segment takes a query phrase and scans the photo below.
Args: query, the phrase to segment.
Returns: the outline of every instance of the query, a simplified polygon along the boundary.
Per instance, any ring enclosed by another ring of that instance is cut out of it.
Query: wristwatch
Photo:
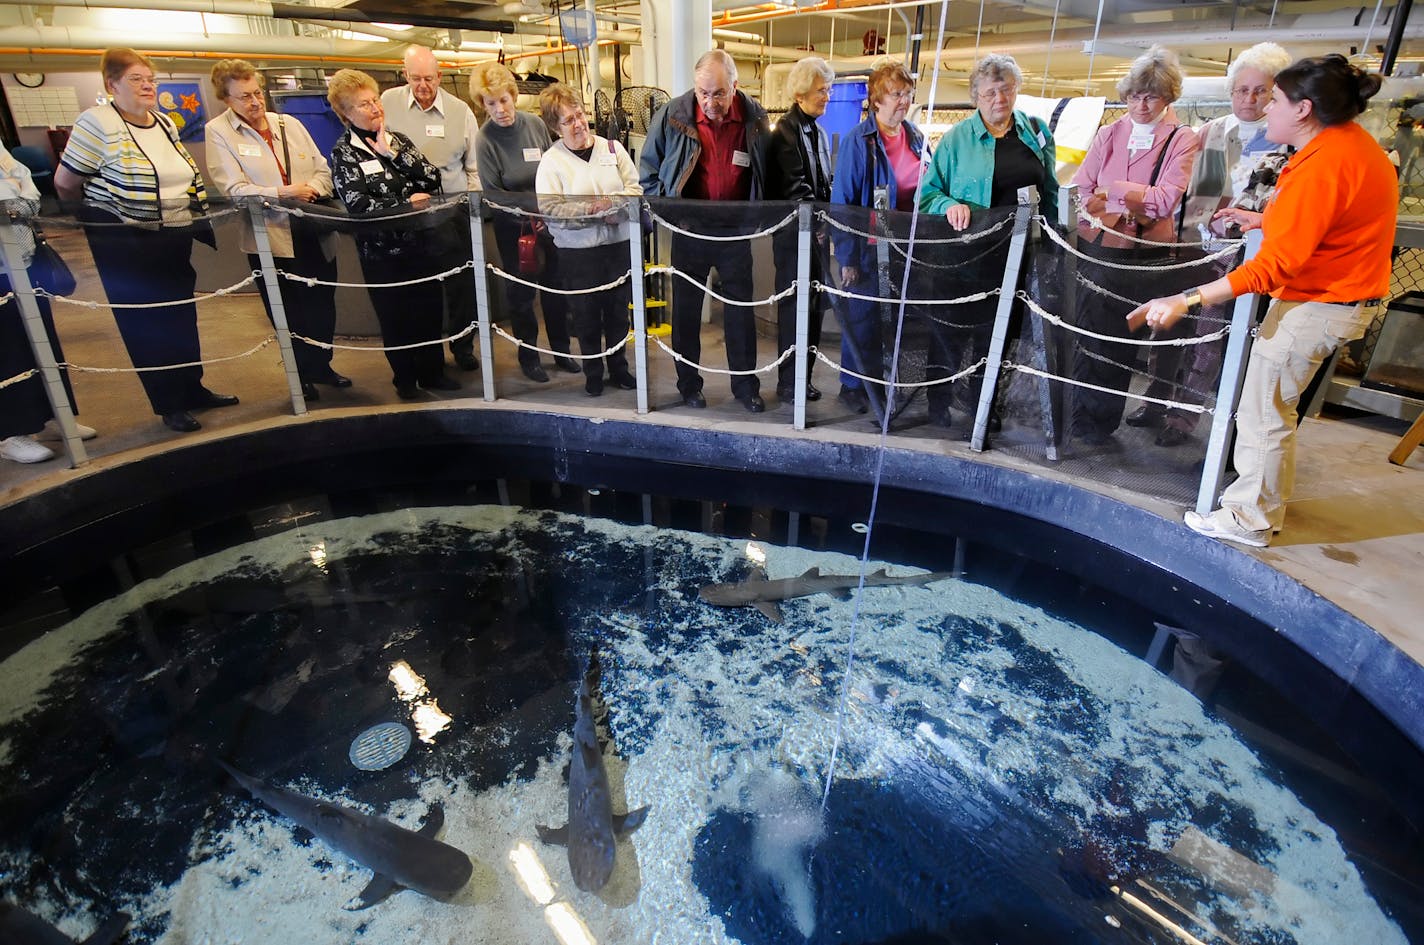
[[[1200,288],[1193,288],[1182,293],[1187,309],[1187,314],[1192,314],[1202,306],[1203,298]]]

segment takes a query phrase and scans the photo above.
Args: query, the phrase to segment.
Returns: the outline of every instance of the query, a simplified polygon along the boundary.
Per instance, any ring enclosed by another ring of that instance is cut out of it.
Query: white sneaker
[[[1230,513],[1223,509],[1218,509],[1209,516],[1203,516],[1193,511],[1184,512],[1184,522],[1188,527],[1199,534],[1212,538],[1258,548],[1263,548],[1268,545],[1271,534],[1270,530],[1256,531],[1246,530],[1237,525]]]
[[[0,440],[0,458],[19,463],[28,464],[42,462],[53,458],[55,454],[52,450],[38,443],[31,436],[13,436]]]
[[[34,435],[34,439],[45,442],[58,442],[63,440],[63,432],[56,419],[52,418],[46,421],[41,431]],[[82,440],[91,440],[97,436],[97,430],[75,421],[75,427]]]

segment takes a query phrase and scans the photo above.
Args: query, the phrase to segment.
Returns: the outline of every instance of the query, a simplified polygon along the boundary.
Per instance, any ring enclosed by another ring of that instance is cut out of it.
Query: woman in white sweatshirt
[[[578,93],[568,85],[553,84],[540,95],[541,116],[558,140],[543,154],[535,178],[541,212],[550,216],[549,227],[560,256],[560,269],[567,289],[583,289],[611,282],[630,269],[630,256],[621,225],[629,218],[629,201],[620,198],[642,195],[637,168],[621,144],[592,134]],[[588,355],[608,349],[628,338],[630,283],[626,280],[611,289],[569,296],[574,331],[584,356],[585,390],[591,396],[600,396],[604,387],[604,364]],[[637,384],[629,371],[625,350],[621,348],[605,358],[610,380],[621,389],[634,389]]]

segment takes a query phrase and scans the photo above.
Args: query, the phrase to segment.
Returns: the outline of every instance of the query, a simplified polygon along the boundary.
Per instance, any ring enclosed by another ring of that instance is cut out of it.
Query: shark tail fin
[[[100,924],[93,934],[84,939],[80,945],[111,945],[121,939],[131,922],[131,918],[128,914],[120,912],[115,914]]]
[[[613,819],[613,827],[615,835],[619,837],[626,836],[636,830],[643,824],[651,807],[647,805],[622,815],[615,815]]]
[[[540,840],[547,844],[567,846],[568,842],[568,826],[552,828],[536,824],[536,832]]]
[[[353,902],[344,907],[350,911],[357,911],[366,909],[377,904],[383,900],[399,887],[393,879],[377,872],[368,884]]]
[[[433,804],[428,810],[416,832],[423,837],[434,839],[443,826],[445,818],[442,804]]]

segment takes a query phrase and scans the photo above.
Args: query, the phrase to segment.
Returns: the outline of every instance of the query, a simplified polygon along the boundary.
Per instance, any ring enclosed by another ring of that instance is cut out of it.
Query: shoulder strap
[[[1155,186],[1159,177],[1160,171],[1166,155],[1177,132],[1183,127],[1179,124],[1173,128],[1157,157],[1151,177],[1149,181],[1149,186]]]
[[[279,129],[282,137],[283,149],[283,162],[289,184],[292,179],[292,168],[286,129],[286,120],[284,114],[279,117]]]

